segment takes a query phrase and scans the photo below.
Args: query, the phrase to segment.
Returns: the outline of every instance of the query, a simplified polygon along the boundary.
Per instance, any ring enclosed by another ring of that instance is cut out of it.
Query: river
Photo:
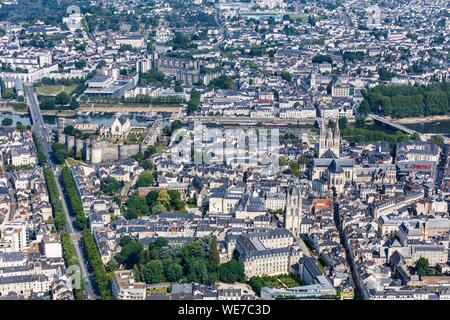
[[[443,121],[439,121],[424,123],[404,124],[404,126],[414,130],[420,133],[426,133],[445,134],[449,134],[450,132],[450,120],[441,120]]]
[[[450,134],[450,120],[442,120],[433,122],[406,124],[403,125],[420,133],[427,133]],[[87,116],[83,115],[77,116],[76,119],[80,122],[85,122],[94,123],[100,125],[110,125],[114,120],[114,114],[110,113],[106,113],[101,115],[97,114]],[[28,115],[17,115],[6,113],[2,113],[0,116],[0,122],[6,118],[12,118],[14,126],[18,121],[25,125],[29,125],[30,121]],[[147,126],[152,124],[154,120],[144,120],[135,115],[131,115],[130,120],[132,125],[137,126]],[[297,133],[309,132],[313,126],[303,125],[286,130],[284,127],[282,131]],[[56,126],[57,121],[55,116],[44,116],[45,123],[51,126]],[[373,128],[379,130],[393,131],[384,126],[374,125]]]
[[[115,119],[114,114],[106,113],[108,114],[96,115],[98,114],[92,115],[80,115],[70,119],[77,119],[78,122],[94,123],[98,125],[111,125]],[[134,115],[128,116],[130,119],[131,125],[136,126],[147,126],[152,124],[155,120],[145,120],[138,117]],[[45,123],[51,126],[56,126],[57,122],[57,117],[53,116],[44,116]]]

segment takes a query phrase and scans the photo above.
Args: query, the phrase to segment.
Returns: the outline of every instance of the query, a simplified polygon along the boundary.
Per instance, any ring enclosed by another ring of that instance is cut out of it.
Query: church
[[[302,192],[300,186],[292,186],[288,191],[287,195],[286,206],[284,216],[284,227],[291,232],[295,239],[299,239],[301,231],[302,213]]]
[[[342,193],[346,184],[353,182],[355,174],[353,159],[341,158],[340,146],[341,142],[339,124],[338,118],[336,120],[334,129],[326,125],[324,120],[322,117],[320,128],[319,142],[317,150],[318,158],[315,158],[311,169],[311,178],[313,182],[313,188],[317,191],[330,191],[334,190],[338,194]]]
[[[122,115],[116,117],[111,125],[111,126],[104,125],[100,127],[100,133],[103,137],[104,136],[118,137],[127,135],[131,129],[131,124],[130,120],[126,117]]]

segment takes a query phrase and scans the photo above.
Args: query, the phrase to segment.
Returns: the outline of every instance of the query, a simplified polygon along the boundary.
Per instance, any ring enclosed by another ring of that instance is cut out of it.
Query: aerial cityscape
[[[252,301],[271,300],[450,300],[450,23],[450,2],[443,0],[0,0],[0,300],[248,300]]]

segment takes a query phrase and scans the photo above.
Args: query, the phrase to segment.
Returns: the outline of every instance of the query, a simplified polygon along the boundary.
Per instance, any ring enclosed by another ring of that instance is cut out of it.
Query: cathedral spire
[[[336,120],[335,126],[332,130],[331,126],[325,124],[325,119],[321,117],[321,127],[320,129],[319,140],[318,157],[320,158],[324,157],[329,158],[340,158],[340,134],[339,121],[337,117]]]

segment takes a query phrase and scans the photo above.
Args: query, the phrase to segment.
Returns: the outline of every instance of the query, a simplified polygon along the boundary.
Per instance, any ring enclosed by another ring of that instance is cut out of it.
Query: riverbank
[[[410,124],[425,123],[429,123],[439,121],[443,121],[450,120],[450,114],[446,115],[440,115],[424,117],[409,117],[407,118],[391,119],[397,123],[402,124]]]
[[[42,114],[45,116],[69,117],[72,117],[77,115],[77,110],[61,110],[63,111],[55,110],[41,110]],[[26,109],[22,110],[18,110],[10,106],[1,106],[0,109],[0,114],[8,114],[22,116],[27,116],[28,114],[28,110]]]
[[[105,104],[97,103],[93,104],[85,103],[81,103],[77,111],[88,112],[103,112],[118,113],[129,112],[133,113],[150,112],[158,112],[179,113],[183,107],[179,105],[161,105],[139,104]]]

